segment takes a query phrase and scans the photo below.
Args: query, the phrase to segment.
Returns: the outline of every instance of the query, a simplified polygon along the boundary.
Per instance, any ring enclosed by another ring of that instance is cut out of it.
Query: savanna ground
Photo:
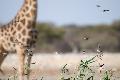
[[[70,75],[76,71],[77,67],[80,62],[80,60],[87,59],[88,59],[96,55],[97,54],[91,54],[93,53],[89,54],[77,53],[71,54],[73,53],[65,54],[59,54],[53,53],[47,54],[43,53],[45,54],[34,54],[33,58],[32,59],[31,70],[32,68],[31,76],[31,80],[35,80],[36,79],[40,80],[43,76],[43,80],[59,80],[61,76],[61,70],[64,65],[67,64],[67,66],[66,66],[69,70],[70,71],[66,74]],[[99,59],[94,63],[91,65],[91,67],[96,73],[96,80],[100,80],[99,78],[101,77],[105,70],[111,70],[113,72],[113,76],[115,79],[116,80],[120,80],[119,75],[120,77],[120,54],[118,53],[111,54],[113,53],[111,53],[107,54],[109,53],[104,53],[103,58],[102,56],[102,60],[100,59]],[[7,57],[4,62],[2,66],[2,68],[4,71],[4,73],[5,75],[0,74],[0,78],[3,80],[4,79],[6,80],[8,76],[12,76],[16,74],[16,70],[13,68],[17,68],[17,65],[19,65],[17,62],[17,55],[15,54],[14,54],[7,56]],[[99,73],[99,63],[105,65],[102,67],[102,71],[103,72]],[[114,80],[113,78],[112,80]]]

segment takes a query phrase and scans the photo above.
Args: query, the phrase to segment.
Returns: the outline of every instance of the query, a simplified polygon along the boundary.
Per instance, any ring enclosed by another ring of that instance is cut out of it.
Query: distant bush
[[[120,20],[116,21],[114,21],[111,26],[112,26],[112,30],[113,29],[120,32]]]
[[[51,52],[55,51],[66,52],[70,52],[74,51],[78,52],[84,50],[94,51],[96,48],[98,44],[100,44],[102,48],[102,50],[110,52],[119,52],[120,50],[120,20],[116,20],[118,21],[114,21],[112,24],[108,25],[104,24],[94,25],[87,25],[83,26],[72,24],[60,26],[58,26],[52,23],[40,23],[38,22],[36,26],[39,34],[38,33],[38,38],[36,51]],[[89,39],[87,40],[83,39],[86,37]],[[1,24],[0,24],[1,27],[3,25]]]
[[[43,51],[46,50],[50,51],[49,50],[51,51],[52,50],[52,51],[55,50],[53,44],[54,46],[54,42],[57,40],[62,40],[64,36],[65,31],[63,31],[65,30],[59,27],[56,27],[54,24],[50,23],[37,23],[36,27],[37,25],[37,29],[39,34],[38,35],[37,48],[38,49],[43,49]],[[53,49],[51,49],[52,47]]]
[[[98,44],[100,44],[102,48],[103,51],[113,52],[117,52],[120,51],[120,31],[119,33],[120,25],[120,21],[119,23],[118,21],[117,26],[115,26],[115,23],[111,25],[104,25],[106,24],[97,25],[91,26],[93,25],[81,26],[83,27],[79,26],[75,27],[74,26],[70,27],[66,26],[68,27],[65,27],[66,32],[65,36],[67,40],[70,43],[74,43],[75,45],[76,40],[79,45],[82,51],[83,50],[95,51],[96,47],[97,49]],[[84,37],[90,38],[88,40],[84,40]]]

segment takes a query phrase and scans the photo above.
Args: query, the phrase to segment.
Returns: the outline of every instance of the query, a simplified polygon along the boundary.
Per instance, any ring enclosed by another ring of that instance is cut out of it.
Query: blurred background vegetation
[[[36,51],[43,52],[56,52],[54,51],[63,52],[78,52],[82,51],[87,50],[92,52],[95,51],[99,43],[103,51],[108,52],[120,52],[120,20],[117,20],[112,23],[113,24],[105,25],[107,24],[91,25],[85,25],[83,26],[72,24],[60,26],[58,26],[52,23],[37,23],[37,26],[39,34],[38,38]]]
[[[41,23],[37,22],[36,28],[37,27],[39,33],[38,38],[37,44],[36,47],[36,52],[64,52],[62,53],[69,52],[80,52],[85,50],[93,52],[95,51],[99,43],[103,51],[108,52],[120,52],[120,20],[117,20],[112,23],[108,25],[107,24],[91,25],[85,25],[83,26],[72,24],[60,26],[58,26],[53,23]]]

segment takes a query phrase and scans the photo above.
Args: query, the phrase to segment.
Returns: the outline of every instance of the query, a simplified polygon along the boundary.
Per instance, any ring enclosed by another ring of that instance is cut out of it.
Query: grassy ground
[[[44,79],[45,80],[57,80],[61,77],[60,75],[62,67],[66,64],[67,64],[67,69],[68,67],[69,71],[68,75],[70,75],[76,71],[76,68],[80,62],[80,60],[85,59],[91,58],[92,57],[96,55],[94,54],[84,54],[80,53],[76,54],[77,53],[71,54],[58,54],[54,53],[52,54],[35,54],[32,59],[31,69],[32,69],[31,75],[31,79],[35,79],[38,78],[36,79],[43,77]],[[103,73],[105,70],[112,70],[113,72],[113,74],[115,78],[115,80],[120,80],[119,75],[120,77],[120,54],[118,54],[104,53],[103,58],[102,56],[102,60],[97,60],[97,62],[92,64],[91,66],[93,66],[92,69],[98,73],[96,73],[97,79],[95,80],[98,80],[98,75],[99,77],[103,76],[99,74],[99,63],[102,64],[104,64],[104,67],[102,69]],[[14,68],[12,67],[17,68],[18,63],[17,62],[17,56],[13,54],[14,55],[11,55],[7,56],[7,57],[4,62],[2,66],[3,72],[4,70],[5,75],[0,74],[0,77],[3,78],[14,75],[17,72],[13,69]]]

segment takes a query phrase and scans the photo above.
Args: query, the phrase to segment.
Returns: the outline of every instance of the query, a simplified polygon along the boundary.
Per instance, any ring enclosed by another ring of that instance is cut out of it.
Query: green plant
[[[69,71],[68,67],[67,69],[67,64],[65,64],[61,70],[62,70],[62,76],[60,80],[96,80],[95,77],[95,73],[96,75],[95,71],[92,70],[92,67],[95,67],[90,65],[96,62],[96,58],[99,58],[98,55],[95,56],[87,60],[81,60],[79,66],[78,64],[77,71],[73,74],[75,75],[68,75],[70,76],[66,78],[66,73],[70,72]],[[102,77],[101,80],[111,80],[111,76],[109,71],[105,71],[105,72]],[[101,74],[100,72],[99,74]]]
[[[70,76],[67,78],[65,78],[66,75],[64,74],[69,72],[69,70],[66,66],[68,65],[66,63],[61,70],[62,70],[62,75],[61,80],[93,80],[94,76],[95,71],[94,73],[90,67],[92,67],[89,65],[95,62],[94,58],[95,60],[96,56],[92,57],[91,59],[85,60],[81,60],[76,73],[74,75]]]
[[[78,68],[77,74],[74,79],[75,80],[91,80],[92,79],[93,80],[94,76],[93,78],[95,72],[92,71],[90,64],[94,63],[95,62],[94,58],[95,60],[96,56],[92,57],[91,59],[85,60],[81,60],[79,65]]]
[[[105,71],[104,75],[103,80],[110,80],[110,76],[108,71]]]
[[[69,73],[69,69],[67,68],[67,64],[66,64],[62,67],[61,72],[61,77],[62,75],[61,80],[66,80],[65,75],[65,74]]]
[[[18,75],[17,74],[13,76],[9,76],[8,79],[9,80],[18,80]]]

